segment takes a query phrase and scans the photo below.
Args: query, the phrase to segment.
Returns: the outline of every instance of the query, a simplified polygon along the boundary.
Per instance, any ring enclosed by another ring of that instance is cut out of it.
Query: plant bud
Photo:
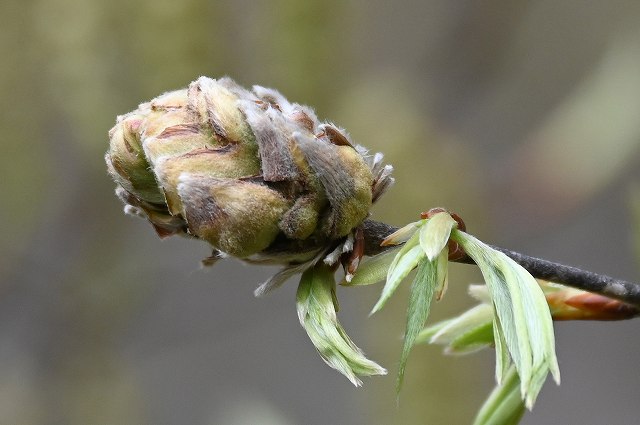
[[[228,78],[216,79],[201,77],[184,89],[166,93],[140,106],[134,111],[120,117],[109,133],[110,145],[106,158],[108,169],[118,187],[116,191],[127,212],[148,218],[161,237],[177,234],[195,237],[206,241],[214,247],[214,259],[226,254],[247,260],[297,264],[325,255],[346,239],[353,240],[354,233],[368,215],[371,205],[392,183],[391,166],[382,164],[382,155],[368,155],[365,149],[353,144],[346,133],[332,124],[320,123],[310,107],[288,102],[278,91],[256,86],[250,92]]]

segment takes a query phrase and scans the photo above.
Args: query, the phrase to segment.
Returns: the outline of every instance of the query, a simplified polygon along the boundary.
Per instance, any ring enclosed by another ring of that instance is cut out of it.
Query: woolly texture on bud
[[[368,215],[370,207],[392,182],[391,167],[382,165],[382,154],[368,155],[365,149],[353,144],[345,132],[332,124],[320,123],[310,107],[288,102],[278,91],[256,86],[250,92],[228,78],[216,79],[201,77],[185,89],[166,93],[140,106],[134,111],[120,117],[109,133],[110,145],[106,160],[109,171],[117,185],[116,193],[125,204],[125,211],[148,219],[161,237],[177,234],[192,236],[205,240],[215,248],[214,255],[226,254],[252,261],[295,263],[307,261],[336,247],[336,241],[347,240]]]

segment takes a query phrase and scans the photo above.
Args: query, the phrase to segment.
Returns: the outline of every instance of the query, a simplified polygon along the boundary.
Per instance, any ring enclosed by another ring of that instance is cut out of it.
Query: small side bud
[[[543,288],[554,320],[587,320],[610,321],[631,319],[640,315],[640,311],[634,306],[597,294],[587,292],[546,282],[540,282]]]

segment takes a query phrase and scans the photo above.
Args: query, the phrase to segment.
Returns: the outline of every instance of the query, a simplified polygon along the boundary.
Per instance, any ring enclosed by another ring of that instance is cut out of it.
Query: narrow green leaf
[[[490,305],[484,304],[480,304],[466,311],[460,315],[450,320],[448,324],[444,326],[436,333],[432,337],[429,342],[437,344],[448,344],[461,335],[487,323],[491,324],[493,317],[493,309]]]
[[[490,305],[482,304],[467,311],[461,315],[451,320],[444,326],[434,333],[428,342],[435,344],[446,345],[445,353],[458,355],[471,353],[486,347],[493,345],[493,331],[492,326],[493,310]],[[423,336],[422,332],[419,337]]]
[[[436,300],[440,301],[444,296],[448,287],[448,255],[449,251],[446,245],[440,252],[436,259],[437,275],[438,279],[436,283],[435,294]]]
[[[344,280],[339,284],[345,286],[363,286],[378,283],[386,278],[388,270],[396,255],[398,254],[400,247],[396,248],[393,248],[369,258],[360,265],[350,282]]]
[[[402,243],[410,239],[419,227],[422,226],[425,220],[418,220],[420,221],[410,223],[407,225],[399,229],[384,239],[381,244],[382,246],[393,245],[397,245]]]
[[[401,258],[409,251],[416,246],[419,242],[419,235],[416,231],[410,239],[403,245],[397,253],[388,269],[387,274],[387,281],[393,273]]]
[[[471,297],[480,302],[486,304],[491,304],[492,302],[486,284],[479,285],[481,284],[473,284],[468,286],[468,293]]]
[[[423,329],[418,335],[415,342],[416,344],[431,343],[432,341],[432,337],[436,334],[442,329],[450,324],[458,318],[450,318],[452,319],[447,319],[433,324]]]
[[[429,260],[431,261],[435,259],[446,245],[449,239],[451,231],[457,224],[455,220],[446,212],[442,212],[436,214],[425,222],[426,223],[419,229],[420,240],[420,244]]]
[[[415,233],[401,249],[397,255],[389,268],[386,282],[379,300],[373,308],[371,314],[373,314],[382,308],[393,294],[402,280],[411,272],[426,255],[422,249],[418,244],[418,233]]]
[[[496,344],[496,376],[499,381],[507,364],[503,344],[506,346],[520,377],[522,397],[528,399],[527,406],[532,405],[540,388],[539,377],[544,372],[551,371],[555,378],[559,378],[554,342],[553,328],[549,308],[543,293],[535,279],[523,268],[505,255],[491,248],[468,234],[454,229],[450,237],[460,244],[468,255],[475,261],[484,276],[496,313],[494,329]]]
[[[254,291],[254,297],[261,297],[279,287],[283,284],[290,278],[296,274],[301,273],[309,267],[306,263],[296,265],[288,266],[284,268],[271,277],[266,281],[257,287]]]
[[[493,326],[491,320],[462,334],[453,340],[451,342],[444,352],[447,354],[469,354],[491,346],[494,344]]]
[[[386,370],[364,356],[363,352],[353,343],[337,320],[334,298],[335,281],[329,267],[321,263],[303,273],[296,296],[297,310],[300,322],[323,359],[329,366],[337,370],[348,378],[354,385],[359,386],[361,382],[358,376],[381,375],[386,374]]]
[[[496,355],[496,360],[495,373],[496,381],[499,385],[503,383],[503,379],[511,365],[511,357],[510,357],[502,327],[499,322],[499,317],[496,316],[492,322],[492,326],[493,330]]]
[[[534,372],[531,379],[528,392],[525,398],[525,404],[527,409],[531,410],[535,402],[537,395],[542,388],[546,380],[549,370],[547,366],[543,364],[538,367]]]
[[[399,393],[403,382],[407,359],[419,333],[424,326],[430,310],[430,306],[437,283],[439,279],[437,261],[430,261],[426,259],[420,262],[416,275],[411,288],[407,313],[407,321],[403,347],[400,362],[396,388],[397,393]]]
[[[520,382],[515,368],[511,367],[505,375],[504,383],[495,387],[488,398],[483,405],[474,420],[473,425],[517,425],[524,413],[525,407],[520,397],[519,390]]]
[[[493,318],[493,309],[486,285],[470,285],[468,291],[470,295],[482,303],[456,317],[438,322],[427,327],[421,331],[417,338],[416,343],[430,343],[444,345],[448,345],[456,339],[468,332],[472,332],[477,328],[486,325],[491,325]]]

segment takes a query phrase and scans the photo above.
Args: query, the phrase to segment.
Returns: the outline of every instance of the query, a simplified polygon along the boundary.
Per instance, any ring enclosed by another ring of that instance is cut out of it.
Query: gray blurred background
[[[359,390],[322,362],[296,321],[294,281],[264,299],[255,299],[251,291],[275,269],[244,266],[233,259],[201,271],[198,261],[210,253],[203,243],[181,239],[158,240],[149,224],[123,215],[103,162],[108,130],[118,115],[167,90],[182,88],[200,75],[231,76],[244,85],[258,84],[277,88],[291,100],[314,106],[319,116],[347,128],[356,141],[381,152],[395,165],[397,183],[374,210],[374,217],[398,225],[414,220],[421,210],[445,206],[463,215],[471,232],[488,242],[630,280],[639,280],[640,160],[640,1],[599,1],[343,1],[65,0],[4,0],[0,6],[0,128],[2,132],[0,163],[0,418],[1,424],[468,424],[493,384],[493,352],[455,358],[442,357],[439,347],[417,347],[409,360],[406,383],[398,406],[394,391],[407,296],[403,291],[378,316],[366,318],[381,287],[339,289],[341,322],[372,359],[390,368],[390,376],[367,379]],[[613,323],[563,323],[556,325],[562,387],[548,383],[524,424],[633,424],[640,415],[640,373],[637,366],[640,332],[637,321]],[[453,266],[448,297],[433,308],[432,320],[452,315],[470,305],[465,286],[481,278],[470,266]]]

